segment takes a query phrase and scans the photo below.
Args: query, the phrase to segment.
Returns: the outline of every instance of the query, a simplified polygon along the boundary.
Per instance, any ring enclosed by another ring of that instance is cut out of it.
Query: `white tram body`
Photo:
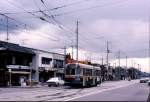
[[[70,63],[72,64],[67,64],[65,68],[65,83],[66,85],[75,86],[84,86],[82,87],[91,86],[98,86],[96,85],[101,83],[101,71],[100,67],[98,67],[90,65],[83,64],[77,63]]]

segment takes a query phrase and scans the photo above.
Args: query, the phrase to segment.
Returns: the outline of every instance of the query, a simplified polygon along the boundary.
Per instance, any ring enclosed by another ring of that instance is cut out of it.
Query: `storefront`
[[[34,52],[31,52],[33,51],[27,48],[23,47],[22,47],[17,44],[14,44],[6,42],[0,41],[0,86],[17,85],[21,85],[20,82],[23,78],[25,79],[29,79],[29,75],[31,70],[30,69],[30,63],[32,63],[32,59],[34,55],[35,56]]]

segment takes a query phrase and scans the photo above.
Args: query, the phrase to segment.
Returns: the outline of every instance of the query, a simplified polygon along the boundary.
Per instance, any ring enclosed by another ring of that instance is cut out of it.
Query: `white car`
[[[47,82],[49,87],[52,86],[57,86],[64,85],[64,81],[59,77],[52,77],[54,78],[50,78]]]

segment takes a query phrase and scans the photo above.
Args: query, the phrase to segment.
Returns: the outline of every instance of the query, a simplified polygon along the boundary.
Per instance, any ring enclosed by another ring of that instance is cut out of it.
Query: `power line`
[[[41,20],[46,22],[51,24],[53,24],[44,18],[36,15],[30,12],[29,12],[22,7],[18,6],[11,2],[7,0],[8,2],[9,3],[16,7],[17,8],[21,9],[30,14],[33,16],[34,16],[40,19]],[[3,15],[5,15],[4,13]],[[15,20],[15,19],[14,18],[14,20]]]
[[[101,5],[98,5],[86,8],[74,10],[73,11],[65,12],[57,14],[52,15],[54,16],[59,16],[66,15],[78,12],[81,12],[93,9],[101,7],[109,6],[119,4],[123,2],[130,1],[128,0],[120,0],[122,1],[118,1],[105,4]]]
[[[83,1],[75,2],[63,5],[55,7],[50,9],[46,9],[42,10],[43,12],[48,11],[52,11],[64,8],[68,7],[79,4],[83,3],[84,1],[88,1],[86,0]],[[15,12],[13,13],[3,13],[6,14],[22,14],[27,12]],[[28,11],[32,13],[38,13],[42,11],[40,10],[36,10],[34,11]],[[43,2],[45,1],[41,0],[42,3],[45,3]]]
[[[26,25],[27,26],[26,24],[16,20],[15,19],[8,16],[4,14],[0,13],[0,15],[2,15],[9,18],[10,19],[15,21],[23,25],[24,27]],[[59,40],[55,40],[49,37],[48,37],[41,35],[37,35],[41,37],[47,38],[53,41],[57,41]],[[7,27],[7,25],[3,25],[6,27]],[[28,27],[29,27],[30,26],[28,26]],[[27,29],[27,28],[26,27],[26,29]],[[39,34],[40,34],[40,33],[39,32]]]

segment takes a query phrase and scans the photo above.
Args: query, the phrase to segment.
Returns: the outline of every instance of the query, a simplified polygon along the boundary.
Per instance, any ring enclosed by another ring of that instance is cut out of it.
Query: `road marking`
[[[72,100],[83,97],[88,96],[90,95],[99,93],[112,90],[124,87],[135,84],[138,82],[134,82],[136,83],[132,83],[122,86],[115,87],[107,89],[103,89],[99,91],[93,92],[83,95],[71,98],[70,98],[66,100],[63,101],[68,101]]]

